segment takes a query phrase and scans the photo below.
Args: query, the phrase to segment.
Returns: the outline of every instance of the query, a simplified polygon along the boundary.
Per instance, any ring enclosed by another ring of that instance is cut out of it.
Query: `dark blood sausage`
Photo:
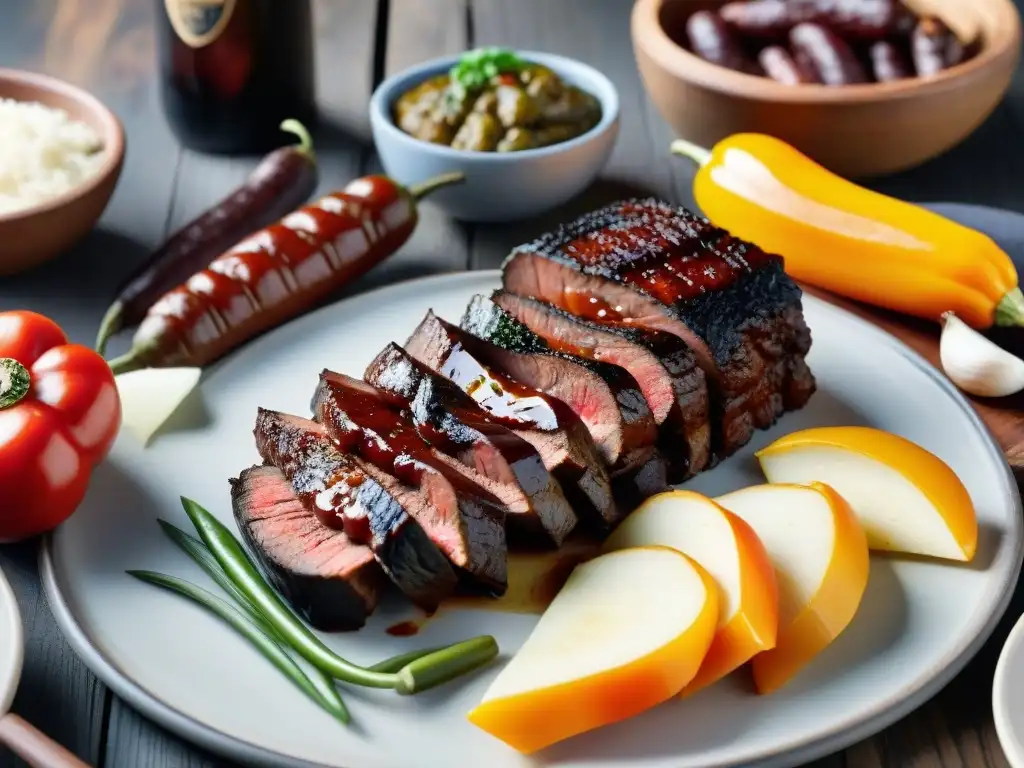
[[[889,82],[913,77],[914,72],[907,56],[901,48],[891,41],[885,40],[873,43],[869,50],[870,57],[874,79],[879,82]]]
[[[450,563],[419,522],[430,518],[436,511],[425,508],[419,494],[370,463],[338,450],[322,425],[306,419],[260,408],[254,432],[257,448],[262,458],[282,471],[289,480],[300,501],[328,527],[341,528],[350,540],[368,546],[387,575],[415,604],[427,611],[435,611],[441,601],[453,593],[457,584],[457,576]]]
[[[419,489],[424,501],[423,506],[437,513],[417,520],[433,541],[473,586],[481,586],[495,594],[503,594],[507,586],[507,550],[505,532],[505,511],[496,498],[472,479],[457,462],[434,450],[422,440],[406,417],[390,408],[381,394],[365,383],[340,374],[323,371],[313,402],[315,418],[323,424],[339,449],[360,456],[408,486]]]
[[[828,28],[820,24],[808,22],[796,25],[790,32],[789,38],[794,57],[801,67],[813,73],[818,81],[829,86],[839,86],[869,82],[868,76],[863,66],[849,45]]]
[[[341,191],[329,194],[246,238],[157,301],[140,324],[129,352],[109,363],[116,374],[141,367],[204,366],[265,331],[312,308],[395,252],[412,234],[418,219],[416,201],[420,194],[462,177],[440,177],[411,191],[383,176],[368,176],[352,182]]]
[[[710,11],[697,11],[689,16],[686,23],[686,35],[691,50],[700,57],[712,63],[735,70],[752,74],[758,74],[758,66],[750,60],[732,31],[718,15]]]
[[[758,58],[759,64],[769,78],[781,83],[791,85],[806,83],[820,83],[817,75],[813,70],[798,63],[784,47],[773,45],[764,47],[759,53]]]
[[[476,402],[450,381],[413,358],[399,345],[391,343],[369,364],[363,377],[366,381],[387,395],[397,405],[407,408],[420,436],[433,446],[461,461],[497,483],[517,486],[528,500],[528,512],[507,517],[510,535],[532,537],[545,534],[554,544],[560,544],[576,525],[577,518],[560,485],[550,473],[533,446],[502,425],[491,420]]]
[[[609,474],[588,430],[581,420],[562,402],[512,379],[484,361],[489,344],[428,311],[406,342],[405,348],[412,357],[453,382],[475,401],[490,417],[530,443],[538,452],[547,468],[556,478],[581,518],[589,517],[601,527],[607,527],[619,521],[622,514],[614,500]]]
[[[305,507],[282,472],[274,466],[254,466],[242,471],[238,478],[230,479],[232,510],[243,539],[263,574],[297,612],[315,628],[325,631],[346,631],[360,629],[375,608],[387,579],[369,548],[351,541],[343,531],[323,525],[312,511]]]
[[[919,21],[911,36],[911,49],[916,72],[919,77],[930,77],[963,61],[965,54],[964,46],[955,33],[939,18],[932,16],[926,16]]]
[[[691,212],[656,200],[632,200],[609,204],[512,251],[502,267],[503,287],[512,293],[537,298],[590,320],[672,333],[687,343],[707,376],[713,457],[727,457],[750,440],[754,429],[770,427],[783,411],[801,408],[815,391],[815,379],[804,361],[812,340],[802,314],[800,289],[784,272],[782,259],[736,238]]]
[[[265,157],[242,185],[212,208],[182,227],[136,268],[118,289],[115,299],[102,322],[96,345],[101,355],[110,336],[122,328],[133,326],[142,321],[151,305],[164,294],[210,264],[214,259],[251,233],[274,222],[308,200],[316,188],[319,175],[309,136],[303,127],[293,121],[286,121],[281,128],[297,133],[302,141],[299,145],[280,148]]]
[[[725,4],[719,10],[719,15],[733,29],[745,36],[781,39],[796,25],[807,22],[822,24],[843,37],[853,39],[872,40],[909,34],[915,21],[913,13],[902,3],[897,0],[745,0]]]
[[[612,326],[580,318],[548,303],[498,290],[491,296],[492,300],[556,349],[575,350],[577,354],[624,368],[636,379],[660,429],[659,446],[672,462],[671,468],[674,472],[671,482],[679,482],[703,469],[709,458],[710,444],[706,378],[688,346],[677,337],[666,333]]]

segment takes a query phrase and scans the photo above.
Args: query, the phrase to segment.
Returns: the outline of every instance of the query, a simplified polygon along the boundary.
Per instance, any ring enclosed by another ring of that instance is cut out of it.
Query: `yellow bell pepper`
[[[871,191],[836,176],[789,145],[771,136],[747,133],[727,137],[709,151],[680,139],[672,143],[672,152],[690,157],[701,165],[694,182],[695,200],[709,220],[736,236],[783,257],[786,270],[793,278],[847,297],[914,316],[937,321],[949,310],[978,330],[995,325],[1024,325],[1024,296],[1018,286],[1018,274],[1008,255],[990,237],[918,206]]]

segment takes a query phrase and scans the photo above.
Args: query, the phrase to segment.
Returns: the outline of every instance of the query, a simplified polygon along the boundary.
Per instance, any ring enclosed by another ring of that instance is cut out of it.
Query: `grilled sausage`
[[[921,19],[913,31],[911,38],[912,53],[916,72],[919,77],[930,77],[961,62],[964,58],[964,47],[954,32],[940,18],[928,16]]]
[[[282,129],[296,133],[302,141],[299,145],[280,148],[266,156],[243,184],[215,206],[181,228],[135,269],[121,285],[101,324],[95,347],[102,354],[110,337],[123,328],[134,326],[144,318],[148,309],[159,297],[197,271],[207,266],[219,255],[252,232],[270,224],[309,199],[318,184],[318,171],[309,136],[304,127],[291,119],[282,123]]]
[[[158,300],[138,328],[130,351],[109,363],[115,374],[141,367],[205,366],[261,333],[316,307],[321,301],[392,254],[410,237],[418,221],[417,199],[439,186],[463,180],[462,174],[448,174],[408,190],[385,176],[368,176],[352,182],[341,191],[327,195],[243,240]]]
[[[755,37],[781,38],[796,25],[807,22],[822,24],[843,37],[870,40],[909,34],[915,21],[913,13],[898,0],[774,0],[750,0],[727,3],[719,9],[720,16],[734,29],[744,35]]]
[[[889,41],[877,41],[870,47],[869,51],[874,79],[879,82],[889,82],[912,77],[913,71],[908,58],[901,48]]]
[[[688,18],[686,24],[686,33],[690,48],[698,56],[712,63],[735,70],[752,74],[757,72],[757,65],[748,59],[742,47],[732,32],[720,16],[710,11],[697,11]]]
[[[789,36],[795,60],[802,67],[813,73],[819,82],[831,86],[837,86],[869,82],[864,68],[848,44],[829,29],[818,23],[800,23],[792,29]]]
[[[778,46],[767,46],[759,52],[758,60],[760,65],[768,77],[781,83],[793,85],[804,83],[821,83],[816,74],[812,69],[798,63],[785,48]]]

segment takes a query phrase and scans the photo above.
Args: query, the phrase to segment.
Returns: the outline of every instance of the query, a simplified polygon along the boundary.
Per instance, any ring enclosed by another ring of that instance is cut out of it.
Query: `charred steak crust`
[[[429,310],[405,344],[406,351],[419,362],[444,376],[457,385],[497,422],[502,424],[534,446],[579,513],[607,525],[620,520],[620,513],[612,493],[610,477],[590,434],[585,425],[564,403],[519,382],[511,382],[509,377],[486,363],[478,351],[489,344],[437,316]]]
[[[310,420],[259,408],[254,435],[262,459],[280,469],[290,481],[299,499],[328,526],[342,527],[350,538],[367,545],[391,580],[416,604],[428,611],[436,610],[441,601],[452,594],[457,584],[457,577],[451,565],[403,503],[417,501],[408,497],[408,489],[392,477],[356,457],[338,451],[322,426]]]
[[[430,511],[417,520],[431,539],[470,582],[501,595],[507,589],[507,549],[505,533],[505,508],[489,493],[470,479],[454,460],[448,459],[425,443],[405,416],[389,408],[383,397],[365,383],[340,374],[323,371],[314,400],[314,414],[341,450],[354,453],[424,495],[423,503],[414,507]]]
[[[770,427],[784,410],[802,407],[815,389],[814,379],[803,360],[811,341],[802,317],[800,288],[784,273],[782,258],[739,240],[690,211],[653,200],[633,200],[613,203],[514,250],[502,265],[505,289],[554,303],[576,314],[588,314],[588,300],[596,300],[594,320],[635,325],[672,332],[687,341],[707,375],[711,398],[714,460],[729,455],[749,440],[755,428]],[[545,269],[543,260],[559,269]]]
[[[507,428],[495,422],[464,392],[452,382],[421,363],[395,343],[389,343],[367,367],[364,378],[400,406],[407,407],[417,431],[427,442],[499,483],[511,485],[521,490],[528,503],[526,512],[508,517],[507,522],[515,536],[545,534],[556,544],[560,544],[576,524],[577,518],[566,498],[560,485],[549,472],[534,447]]]
[[[386,580],[383,572],[369,548],[353,543],[344,532],[326,527],[301,503],[284,474],[275,467],[257,465],[242,471],[238,478],[229,479],[233,515],[242,537],[255,562],[272,586],[285,598],[295,611],[314,627],[324,631],[349,631],[361,628],[375,608]]]
[[[537,366],[520,366],[506,371],[519,380],[532,373],[534,381],[523,381],[564,402],[583,418],[608,464],[615,470],[633,468],[620,462],[622,456],[629,456],[635,449],[654,444],[657,438],[657,431],[651,411],[638,383],[629,372],[618,366],[552,349],[543,339],[489,298],[479,294],[472,298],[460,323],[463,330],[508,352],[535,357]],[[609,396],[605,410],[595,416],[593,411],[598,407],[594,400],[600,388],[587,388],[585,400],[579,400],[573,391],[589,375],[606,388]],[[523,360],[505,356],[501,361],[506,369],[513,363]],[[554,364],[545,364],[543,358],[559,362],[564,370],[556,373]]]
[[[579,354],[623,367],[637,380],[660,428],[660,447],[672,460],[673,482],[679,482],[702,470],[707,463],[710,449],[707,386],[703,370],[698,366],[691,350],[679,337],[664,332],[598,322],[577,316],[557,306],[532,298],[519,296],[499,289],[491,295],[493,301],[518,319],[552,346],[573,345],[580,350]]]

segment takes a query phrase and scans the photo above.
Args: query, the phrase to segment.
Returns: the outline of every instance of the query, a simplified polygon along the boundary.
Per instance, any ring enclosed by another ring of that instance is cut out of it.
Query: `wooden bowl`
[[[966,40],[980,34],[981,50],[970,60],[930,78],[837,87],[818,85],[786,85],[764,77],[740,73],[705,61],[675,42],[666,30],[681,40],[686,19],[693,11],[723,4],[699,0],[637,0],[632,10],[631,29],[635,55],[645,87],[662,115],[680,136],[708,148],[731,133],[762,132],[784,140],[835,172],[848,177],[868,177],[908,169],[940,154],[962,141],[990,115],[1006,92],[1020,56],[1021,22],[1012,0],[918,0],[910,4],[919,12],[934,12]]]
[[[14,70],[0,69],[0,97],[41,104],[65,110],[70,118],[81,121],[95,130],[103,142],[104,159],[95,173],[76,187],[56,197],[24,210],[0,214],[0,276],[21,272],[58,256],[75,244],[91,230],[106,208],[121,173],[125,150],[125,140],[122,126],[117,117],[97,99],[88,93],[67,83],[38,74]]]

